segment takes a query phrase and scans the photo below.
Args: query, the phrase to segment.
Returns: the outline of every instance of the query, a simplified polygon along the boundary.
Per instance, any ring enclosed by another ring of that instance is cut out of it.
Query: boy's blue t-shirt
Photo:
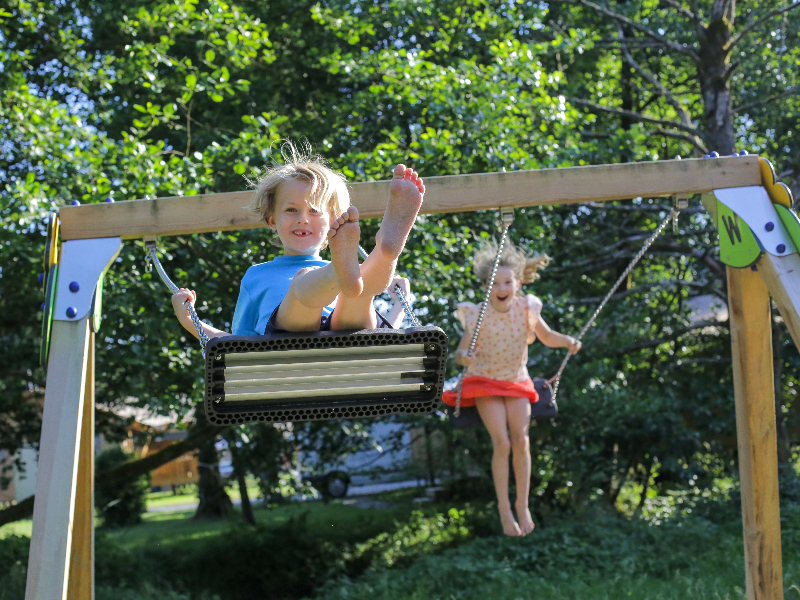
[[[269,318],[288,292],[292,279],[299,269],[310,267],[322,267],[330,262],[311,256],[279,256],[271,261],[252,266],[246,272],[241,282],[240,291],[233,319],[232,330],[233,335],[255,336],[264,334]],[[322,309],[321,314],[330,315],[334,307],[329,306]]]

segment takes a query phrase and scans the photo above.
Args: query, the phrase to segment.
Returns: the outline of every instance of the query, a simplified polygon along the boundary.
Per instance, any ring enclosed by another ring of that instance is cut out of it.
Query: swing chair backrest
[[[206,347],[205,369],[206,383],[205,405],[207,417],[212,424],[227,425],[256,421],[265,422],[285,422],[367,417],[398,413],[431,413],[436,410],[442,394],[447,353],[447,337],[440,328],[427,326],[398,330],[377,330],[314,332],[299,334],[281,334],[254,337],[228,336],[211,339]]]

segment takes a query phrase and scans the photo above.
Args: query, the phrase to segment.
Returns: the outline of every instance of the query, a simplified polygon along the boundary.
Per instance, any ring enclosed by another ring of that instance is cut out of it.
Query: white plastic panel
[[[775,256],[784,256],[798,251],[784,226],[765,189],[760,186],[743,187],[714,190],[714,194],[719,201],[739,216],[748,226],[767,252]],[[767,229],[771,223],[771,230]],[[779,251],[781,245],[783,249]]]

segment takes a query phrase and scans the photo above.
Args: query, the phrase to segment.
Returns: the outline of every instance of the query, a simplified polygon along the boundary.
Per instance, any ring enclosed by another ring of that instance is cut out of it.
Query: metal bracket
[[[55,305],[53,319],[61,321],[77,321],[87,316],[91,310],[93,297],[100,278],[118,255],[122,246],[121,237],[66,241],[62,245]]]
[[[514,219],[514,207],[501,207],[499,210],[503,227],[508,228],[513,223]]]

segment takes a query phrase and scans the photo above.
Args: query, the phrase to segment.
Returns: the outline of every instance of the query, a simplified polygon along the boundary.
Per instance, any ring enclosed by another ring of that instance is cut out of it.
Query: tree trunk
[[[233,510],[232,502],[226,492],[223,481],[219,473],[218,458],[218,453],[213,439],[200,447],[198,459],[200,476],[198,486],[199,504],[194,519],[219,519],[228,516]]]
[[[235,442],[229,442],[229,446],[230,450],[234,469],[240,493],[242,513],[246,521],[252,525],[256,524],[252,508],[247,489],[246,480],[246,471],[242,464],[236,448]]]
[[[715,0],[707,27],[701,31],[699,38],[700,45],[698,75],[704,107],[705,131],[703,138],[709,150],[716,151],[723,156],[731,154],[735,148],[731,94],[729,82],[730,72],[730,51],[727,47],[731,40],[735,11],[734,0],[727,1]]]

